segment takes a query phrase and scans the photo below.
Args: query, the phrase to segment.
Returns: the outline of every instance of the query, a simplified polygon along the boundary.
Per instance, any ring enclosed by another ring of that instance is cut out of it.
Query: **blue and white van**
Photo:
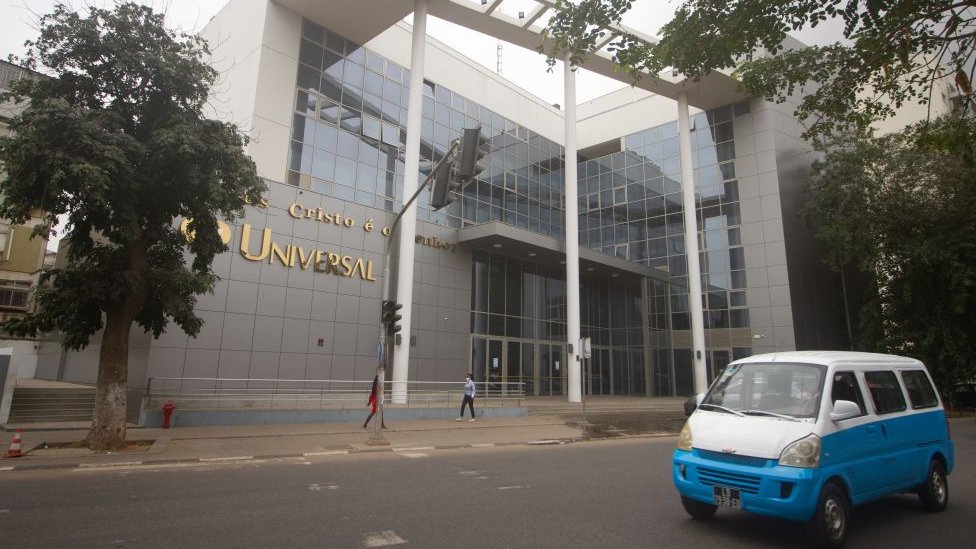
[[[948,504],[948,475],[954,467],[954,450],[944,409],[925,366],[915,359],[889,355],[850,352],[808,351],[757,355],[730,363],[704,395],[697,396],[698,404],[682,430],[673,459],[673,479],[686,511],[694,518],[710,518],[719,507],[731,507],[759,514],[807,522],[811,534],[823,545],[839,548],[847,539],[852,507],[892,493],[917,492],[925,509],[941,512]]]

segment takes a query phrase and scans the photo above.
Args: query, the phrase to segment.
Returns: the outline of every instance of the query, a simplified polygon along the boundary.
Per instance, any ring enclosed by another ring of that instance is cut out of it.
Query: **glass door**
[[[521,364],[521,375],[519,379],[523,384],[524,396],[534,396],[538,395],[538,373],[536,367],[537,360],[535,356],[536,345],[533,343],[522,343]]]
[[[488,348],[485,379],[486,381],[486,393],[497,394],[502,393],[503,387],[503,377],[505,373],[505,358],[504,353],[505,341],[497,339],[489,339],[487,345]]]
[[[473,338],[471,351],[472,355],[470,367],[467,373],[471,373],[475,382],[480,383],[486,380],[487,342],[485,338]]]
[[[565,356],[561,345],[540,344],[540,367],[543,375],[541,380],[540,395],[553,396],[562,395],[564,385],[563,381],[566,369],[565,360]]]

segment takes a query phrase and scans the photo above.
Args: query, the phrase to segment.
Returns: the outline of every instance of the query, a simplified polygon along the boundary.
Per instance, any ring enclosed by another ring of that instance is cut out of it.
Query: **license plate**
[[[726,507],[730,508],[741,509],[741,499],[740,490],[734,488],[719,486],[713,486],[713,503],[720,507]]]

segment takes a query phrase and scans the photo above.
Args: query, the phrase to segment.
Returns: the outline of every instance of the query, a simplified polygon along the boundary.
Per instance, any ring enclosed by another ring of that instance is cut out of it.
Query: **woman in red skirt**
[[[368,398],[367,406],[371,406],[371,410],[363,425],[364,431],[367,430],[368,424],[377,412],[377,407],[378,379],[378,375],[374,377],[370,394]],[[384,430],[387,428],[384,420],[381,426]]]

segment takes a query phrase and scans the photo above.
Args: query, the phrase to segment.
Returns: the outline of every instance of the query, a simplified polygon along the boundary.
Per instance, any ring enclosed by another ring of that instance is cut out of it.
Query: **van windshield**
[[[815,418],[818,414],[824,383],[826,368],[821,365],[776,363],[729,364],[711,387],[700,407],[707,410],[723,411],[745,415],[784,417],[790,419]]]

